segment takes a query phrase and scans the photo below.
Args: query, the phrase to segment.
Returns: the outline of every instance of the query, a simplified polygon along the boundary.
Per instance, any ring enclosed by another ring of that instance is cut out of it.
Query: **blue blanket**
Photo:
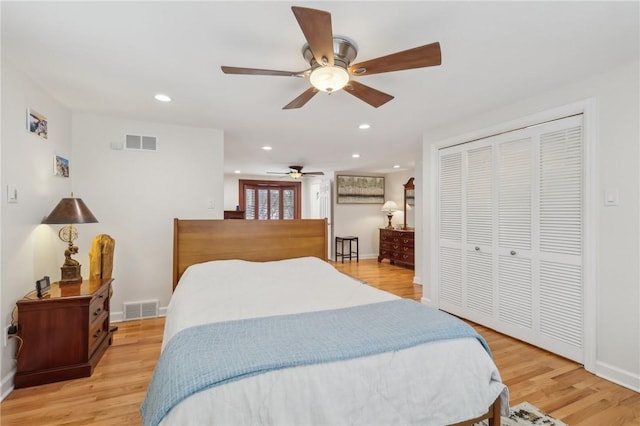
[[[453,316],[411,300],[402,299],[334,310],[239,320],[191,327],[175,335],[166,346],[157,364],[144,402],[141,407],[144,425],[157,425],[173,406],[194,393],[232,381],[283,368],[345,360],[409,348],[429,341],[470,337],[478,339],[487,351],[491,353],[485,341],[473,328]]]

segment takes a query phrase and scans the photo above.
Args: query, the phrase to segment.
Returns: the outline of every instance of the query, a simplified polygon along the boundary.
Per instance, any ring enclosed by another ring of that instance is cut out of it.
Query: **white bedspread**
[[[444,425],[476,417],[484,413],[498,395],[502,395],[503,409],[508,409],[508,393],[491,358],[476,339],[461,339],[429,343],[405,350],[346,361],[279,370],[219,386],[196,394],[177,405],[163,420],[162,425],[240,425],[259,424],[282,425],[338,425],[347,424],[380,425],[401,424]],[[332,266],[316,258],[304,258],[273,262],[256,263],[237,260],[210,262],[190,267],[183,275],[168,308],[163,345],[180,330],[197,324],[246,318],[332,309],[396,299],[394,295],[372,288],[336,271]]]

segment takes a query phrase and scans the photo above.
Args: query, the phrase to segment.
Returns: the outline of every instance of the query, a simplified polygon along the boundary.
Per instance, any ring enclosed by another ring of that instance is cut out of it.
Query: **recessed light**
[[[155,97],[156,100],[163,102],[171,102],[172,99],[168,96],[164,94],[156,94]]]
[[[235,170],[234,173],[237,174],[241,173],[241,171],[239,170]]]
[[[354,153],[353,155],[352,153],[352,158],[360,158],[360,154]]]
[[[358,126],[360,130],[361,129],[364,130],[364,129],[368,129],[372,126],[369,125],[371,124],[363,123]]]
[[[401,167],[399,166],[401,165],[394,165],[393,168],[397,168],[396,169]]]
[[[266,151],[268,151],[272,150],[272,147],[270,146],[263,146],[262,149]]]

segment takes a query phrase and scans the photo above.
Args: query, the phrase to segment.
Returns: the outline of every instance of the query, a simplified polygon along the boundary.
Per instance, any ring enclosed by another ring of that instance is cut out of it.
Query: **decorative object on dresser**
[[[89,253],[90,267],[89,279],[93,279],[112,278],[114,252],[115,248],[115,241],[110,235],[104,234],[99,234],[93,238],[91,250]],[[113,325],[109,327],[111,333],[117,331],[118,327]],[[111,300],[113,294],[113,290],[111,286],[109,293],[109,297]]]
[[[65,254],[65,261],[61,268],[61,284],[82,283],[81,264],[70,256],[78,253],[78,247],[73,244],[73,241],[77,239],[78,233],[72,224],[83,223],[97,223],[98,221],[94,215],[80,198],[74,198],[71,192],[71,197],[62,199],[51,212],[42,222],[44,224],[63,224],[67,226],[61,228],[58,234],[60,239],[68,244]]]
[[[22,340],[22,346],[17,355],[17,369],[14,386],[19,388],[72,379],[91,376],[95,367],[111,342],[111,334],[109,330],[109,292],[113,278],[87,280],[74,284],[63,284],[56,282],[52,284],[48,295],[39,299],[34,291],[16,302],[19,320],[17,334]]]
[[[387,229],[392,229],[393,227],[391,222],[392,220],[393,214],[394,212],[399,210],[397,204],[393,201],[386,201],[380,210],[387,213],[388,222]]]
[[[380,232],[379,251],[378,262],[381,262],[385,258],[389,259],[391,264],[398,263],[410,266],[415,266],[414,255],[414,230],[404,229],[406,230],[397,230],[385,228],[381,228]]]

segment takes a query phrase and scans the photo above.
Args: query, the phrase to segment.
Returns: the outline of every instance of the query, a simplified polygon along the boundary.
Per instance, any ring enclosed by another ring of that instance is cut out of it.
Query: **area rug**
[[[504,426],[516,426],[531,425],[554,426],[568,426],[563,422],[552,417],[542,412],[534,406],[526,402],[524,402],[514,407],[511,407],[509,417],[501,417],[501,424]],[[478,425],[486,426],[489,422],[485,421],[477,424]]]

